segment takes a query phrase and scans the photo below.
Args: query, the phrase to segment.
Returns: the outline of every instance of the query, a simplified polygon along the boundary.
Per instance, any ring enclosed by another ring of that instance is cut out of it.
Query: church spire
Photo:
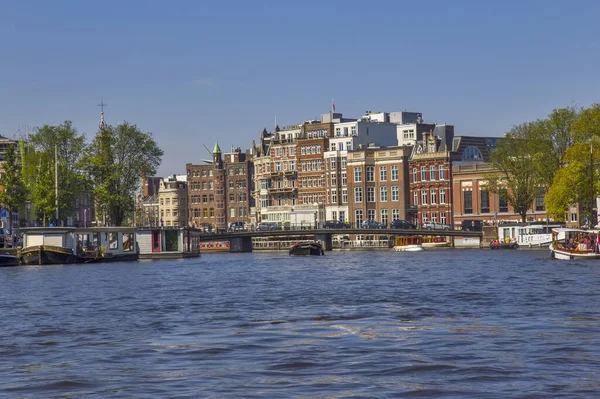
[[[104,130],[107,126],[107,125],[104,119],[104,107],[108,105],[106,104],[104,104],[102,100],[101,103],[97,105],[100,107],[101,107],[101,119],[98,125],[100,130]]]

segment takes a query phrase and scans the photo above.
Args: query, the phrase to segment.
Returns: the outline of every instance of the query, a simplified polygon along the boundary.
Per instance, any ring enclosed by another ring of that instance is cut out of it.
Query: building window
[[[388,222],[388,211],[387,209],[383,209],[379,212],[381,213],[381,218],[380,222],[386,226],[387,228]]]
[[[347,190],[345,189],[343,190],[342,191],[342,203],[346,204],[348,201],[348,197]]]
[[[414,191],[413,194],[413,205],[417,206],[418,204],[419,206],[418,201],[418,195],[417,191]]]
[[[577,222],[577,214],[575,213],[570,213],[570,218],[571,222]]]
[[[421,190],[421,203],[422,205],[426,205],[427,203],[427,191],[425,190]]]
[[[436,180],[436,167],[434,166],[430,166],[430,180]]]
[[[234,216],[235,218],[235,209],[234,207],[230,207],[230,214],[229,216],[233,218]]]
[[[375,191],[374,187],[367,187],[367,202],[375,202]]]
[[[380,169],[380,181],[387,181],[387,167],[385,166],[381,166]]]
[[[341,135],[341,128],[337,127],[336,129],[335,127],[335,133],[336,137],[342,136]]]
[[[354,170],[354,182],[361,182],[362,180],[362,169],[359,167],[355,167]]]
[[[400,218],[400,214],[399,209],[395,208],[393,209],[392,210],[392,220],[398,220]]]
[[[446,214],[445,212],[441,212],[440,215],[440,222],[443,224],[447,224],[447,219]]]
[[[344,136],[346,136],[347,138],[348,134],[348,127],[345,127],[343,128]]]
[[[464,213],[465,214],[472,214],[473,212],[472,195],[472,191],[464,191],[463,193]]]
[[[391,180],[393,181],[397,181],[398,179],[398,165],[392,165],[391,168]]]
[[[388,198],[387,188],[386,186],[382,186],[381,188],[380,186],[380,201],[383,202],[387,202]]]
[[[342,186],[347,186],[347,173],[344,171],[341,176],[342,176]]]
[[[332,151],[336,151],[336,145],[335,143],[331,143],[331,145],[330,150]]]
[[[437,194],[436,190],[431,190],[430,193],[431,204],[436,204],[437,202]]]
[[[399,199],[399,186],[392,186],[391,189],[391,200],[394,201],[398,201]]]
[[[332,191],[331,194],[331,200],[333,204],[337,204],[337,191]]]
[[[445,170],[444,165],[439,165],[439,180],[445,180]]]
[[[357,130],[356,126],[352,126],[351,129],[351,135],[354,136],[357,134]]]
[[[543,211],[544,209],[544,195],[543,191],[539,191],[536,196],[535,199],[535,210],[538,211]]]
[[[427,167],[423,166],[421,168],[421,181],[425,181],[427,180],[426,177],[426,168]]]
[[[480,209],[481,207],[480,212],[483,213],[488,213],[490,212],[489,201],[489,192],[487,191],[480,191],[480,205],[481,203]]]
[[[504,213],[508,212],[508,206],[507,191],[506,189],[503,189],[499,190],[499,209],[498,209],[500,213]]]
[[[366,166],[366,181],[369,182],[373,182],[375,181],[374,176],[374,166]]]
[[[363,211],[362,209],[359,209],[355,210],[355,219],[356,227],[360,227],[363,220]]]
[[[417,169],[415,168],[413,168],[413,183],[416,183],[418,181],[417,178]]]
[[[369,209],[368,208],[367,213],[368,220],[375,220],[375,209]]]
[[[437,214],[438,213],[434,212],[431,214],[431,218],[432,222],[436,222],[437,220]]]
[[[359,203],[361,203],[363,195],[362,194],[362,188],[358,187],[355,187],[354,192],[354,202]]]
[[[439,196],[440,194],[440,204],[446,204],[446,190],[444,189],[440,189]]]

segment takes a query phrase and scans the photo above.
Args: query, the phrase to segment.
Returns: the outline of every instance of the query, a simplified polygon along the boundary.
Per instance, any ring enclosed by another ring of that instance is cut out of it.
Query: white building
[[[348,151],[353,151],[363,148],[377,146],[392,147],[398,145],[397,131],[398,127],[397,123],[420,122],[422,117],[422,113],[408,112],[396,112],[388,113],[367,111],[366,115],[354,121],[342,120],[334,124],[334,135],[329,141],[329,150],[324,155],[326,168],[325,169],[327,189],[327,198],[325,210],[326,220],[339,220],[347,222],[348,218],[348,200],[346,163]]]

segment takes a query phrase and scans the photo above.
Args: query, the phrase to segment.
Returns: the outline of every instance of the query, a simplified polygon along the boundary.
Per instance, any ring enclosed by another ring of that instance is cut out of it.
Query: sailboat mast
[[[593,144],[594,143],[590,142],[590,174],[591,172],[590,181],[590,188],[591,192],[590,201],[590,228],[595,227],[594,218],[594,175],[593,152]]]
[[[55,197],[56,217],[56,224],[58,225],[59,216],[58,195],[58,170],[57,149],[57,145],[55,145]]]

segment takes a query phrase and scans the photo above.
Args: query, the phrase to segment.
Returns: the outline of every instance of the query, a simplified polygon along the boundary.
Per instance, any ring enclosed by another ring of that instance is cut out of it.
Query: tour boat
[[[320,242],[314,241],[302,241],[296,243],[290,247],[289,251],[289,255],[301,256],[304,255],[312,255],[319,256],[324,255],[323,247]]]
[[[450,247],[451,243],[446,236],[436,236],[434,237],[430,236],[426,236],[424,238],[423,236],[422,246],[425,248]]]
[[[424,250],[423,245],[423,238],[420,236],[397,236],[395,239],[395,246],[393,247],[394,251],[405,252],[415,252]]]
[[[20,264],[20,260],[19,257],[12,255],[7,252],[2,252],[4,253],[0,253],[0,267],[3,267],[16,266]]]
[[[230,252],[230,241],[202,241],[204,242],[200,242],[200,252]]]
[[[139,253],[136,243],[135,227],[96,227],[84,228],[62,227],[23,228],[23,248],[21,252],[21,262],[25,265],[39,265],[110,262],[121,261],[134,261],[138,259]]]
[[[552,258],[562,260],[585,259],[600,259],[600,253],[598,253],[598,235],[597,233],[579,229],[559,228],[555,228],[552,233],[553,239],[550,249]]]
[[[503,241],[507,237],[516,242],[520,247],[546,247],[550,245],[552,241],[552,230],[563,226],[555,224],[551,225],[539,223],[535,224],[514,224],[500,224],[497,231],[499,240]]]

